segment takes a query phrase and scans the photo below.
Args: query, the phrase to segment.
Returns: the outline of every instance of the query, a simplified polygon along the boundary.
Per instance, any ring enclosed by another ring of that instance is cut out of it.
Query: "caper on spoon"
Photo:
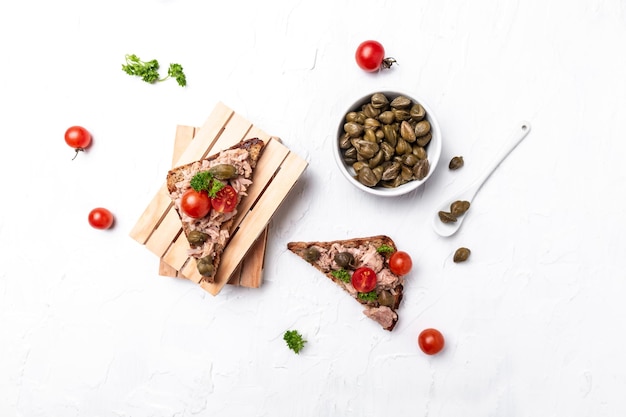
[[[458,231],[471,209],[462,215],[457,217],[451,218],[451,204],[458,201],[465,201],[471,203],[473,199],[484,183],[501,163],[522,140],[527,136],[531,129],[530,123],[526,121],[522,121],[515,129],[499,156],[483,174],[465,189],[442,202],[436,209],[432,220],[432,224],[435,232],[441,236],[446,237],[450,236]]]

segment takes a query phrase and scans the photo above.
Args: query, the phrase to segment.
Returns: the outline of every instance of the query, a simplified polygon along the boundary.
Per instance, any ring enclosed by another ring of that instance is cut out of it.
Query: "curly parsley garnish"
[[[183,67],[179,64],[173,63],[169,65],[167,76],[161,78],[159,74],[160,65],[156,59],[145,61],[141,60],[136,54],[125,54],[125,61],[126,63],[122,65],[122,70],[132,76],[138,76],[144,81],[151,84],[164,81],[169,78],[174,78],[181,87],[186,86],[186,77],[183,71]]]
[[[395,249],[392,247],[386,244],[384,244],[377,248],[377,252],[382,254],[391,253],[395,252]]]
[[[287,346],[297,354],[303,349],[304,345],[307,341],[303,337],[297,330],[289,330],[284,333],[283,338],[287,344]]]
[[[377,290],[372,290],[372,291],[364,293],[363,292],[359,292],[358,294],[358,298],[364,301],[376,301],[378,298],[376,291]]]
[[[216,195],[225,185],[224,183],[214,178],[214,176],[208,171],[200,171],[193,176],[190,182],[190,186],[197,192],[206,191],[211,198],[215,197]]]
[[[348,283],[351,281],[351,277],[349,273],[344,269],[338,269],[340,270],[335,270],[331,271],[331,274],[336,278],[346,283]]]

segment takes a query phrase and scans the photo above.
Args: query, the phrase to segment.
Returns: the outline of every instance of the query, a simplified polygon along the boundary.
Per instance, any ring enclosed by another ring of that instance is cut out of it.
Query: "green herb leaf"
[[[178,84],[183,87],[186,86],[186,77],[183,71],[183,67],[179,64],[173,63],[169,65],[168,73],[168,77],[170,77],[175,78]]]
[[[173,63],[169,66],[167,76],[160,78],[159,71],[160,66],[157,60],[144,61],[134,54],[125,54],[125,61],[126,63],[122,65],[122,70],[128,74],[128,75],[140,77],[144,81],[151,84],[163,81],[169,78],[174,78],[180,86],[186,86],[186,77],[183,71],[183,67],[179,64]]]
[[[395,249],[388,245],[384,244],[377,248],[377,252],[383,254],[387,253],[391,253],[395,252]]]
[[[225,184],[219,180],[213,179],[212,184],[211,182],[211,187],[207,190],[210,197],[214,198],[221,189],[224,188]]]
[[[287,344],[287,346],[297,354],[303,349],[304,345],[307,341],[303,337],[297,330],[289,330],[284,333],[283,338]]]
[[[349,273],[344,269],[338,269],[340,270],[335,270],[331,271],[331,274],[335,277],[346,283],[348,283],[351,281],[351,277]]]
[[[365,293],[359,292],[358,294],[358,298],[365,301],[376,301],[378,298],[376,291],[377,290],[372,290],[372,291]]]
[[[210,184],[213,177],[208,171],[200,171],[193,176],[190,182],[191,187],[198,192],[203,191],[208,191],[210,188]]]

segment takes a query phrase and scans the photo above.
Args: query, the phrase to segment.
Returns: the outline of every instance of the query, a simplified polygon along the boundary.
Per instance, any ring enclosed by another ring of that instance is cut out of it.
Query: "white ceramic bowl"
[[[425,183],[435,170],[438,164],[441,155],[442,143],[440,127],[432,110],[424,100],[408,94],[395,91],[376,91],[357,100],[342,114],[338,128],[333,149],[334,157],[340,171],[347,180],[350,183],[362,191],[379,196],[389,197],[400,196],[415,190]],[[376,93],[383,93],[390,102],[397,97],[401,95],[406,97],[417,103],[421,104],[426,112],[426,116],[425,120],[429,121],[431,128],[432,138],[426,147],[427,155],[430,166],[428,174],[421,180],[412,180],[402,185],[392,188],[383,187],[381,186],[369,187],[363,184],[355,178],[356,174],[352,166],[345,163],[343,155],[344,151],[340,148],[339,143],[344,134],[344,125],[346,121],[345,117],[348,112],[353,111],[360,111],[363,105],[370,102],[372,95]]]

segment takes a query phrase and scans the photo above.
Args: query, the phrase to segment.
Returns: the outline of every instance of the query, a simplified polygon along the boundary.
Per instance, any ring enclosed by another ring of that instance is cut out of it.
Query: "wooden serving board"
[[[215,279],[215,283],[205,283],[187,253],[189,246],[182,230],[180,219],[170,199],[165,181],[166,173],[164,173],[164,183],[146,208],[131,231],[130,236],[143,245],[176,271],[178,275],[191,280],[213,295],[217,295],[239,268],[246,255],[259,240],[274,214],[306,168],[308,163],[292,152],[277,139],[268,135],[222,103],[218,103],[207,120],[197,132],[192,140],[174,165],[178,166],[199,160],[234,145],[242,140],[257,137],[265,141],[265,148],[253,173],[253,182],[248,191],[248,195],[240,202],[231,233],[231,238],[224,251]]]
[[[265,253],[269,226],[266,227],[257,241],[246,255],[239,266],[232,274],[228,284],[252,288],[259,288],[262,282]],[[195,127],[178,125],[176,129],[172,162],[172,166],[175,166],[182,154],[191,142],[199,128]],[[162,276],[184,278],[178,271],[161,259],[160,258],[158,273]]]

